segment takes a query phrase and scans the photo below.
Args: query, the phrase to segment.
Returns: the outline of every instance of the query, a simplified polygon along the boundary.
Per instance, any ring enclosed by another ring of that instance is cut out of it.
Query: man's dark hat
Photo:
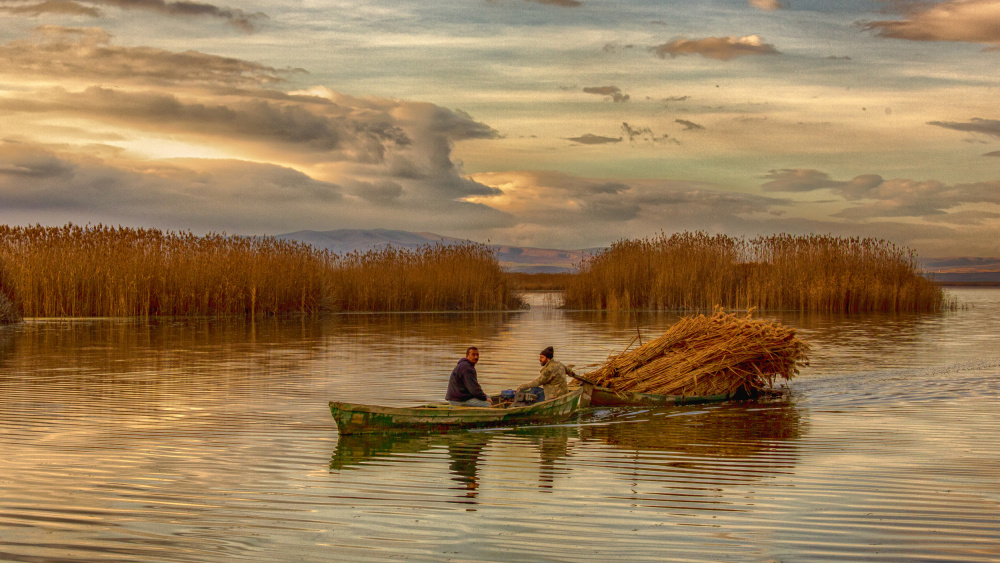
[[[542,355],[550,359],[552,359],[554,355],[554,351],[552,347],[550,346],[543,349],[540,353],[540,355]]]

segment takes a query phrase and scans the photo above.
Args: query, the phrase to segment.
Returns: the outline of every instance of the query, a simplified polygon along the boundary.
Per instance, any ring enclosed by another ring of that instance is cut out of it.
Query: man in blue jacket
[[[475,365],[479,359],[479,352],[477,347],[469,347],[466,352],[466,356],[460,360],[450,375],[449,383],[445,399],[454,406],[487,407],[492,406],[492,402],[479,385]]]

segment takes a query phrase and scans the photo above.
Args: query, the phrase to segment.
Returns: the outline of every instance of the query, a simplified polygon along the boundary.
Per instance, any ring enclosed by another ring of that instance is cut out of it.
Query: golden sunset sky
[[[418,230],[498,244],[560,248],[600,247],[618,239],[694,230],[749,236],[782,232],[881,237],[914,249],[923,257],[1000,255],[1000,0],[909,1],[707,0],[701,2],[605,0],[504,0],[351,2],[334,0],[237,0],[223,4],[153,0],[0,0],[0,222],[10,224],[103,224],[250,235],[345,228]]]

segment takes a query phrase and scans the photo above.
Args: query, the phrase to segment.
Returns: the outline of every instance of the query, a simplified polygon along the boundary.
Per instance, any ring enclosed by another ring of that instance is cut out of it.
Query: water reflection
[[[982,306],[934,315],[842,317],[775,315],[816,345],[812,363],[792,385],[792,399],[643,410],[597,410],[561,426],[397,438],[338,437],[326,403],[331,400],[402,406],[441,399],[450,370],[471,340],[485,352],[480,377],[488,391],[512,387],[538,373],[537,351],[550,344],[567,363],[599,362],[634,337],[636,318],[644,338],[670,327],[676,314],[617,315],[542,309],[510,314],[364,315],[243,322],[203,319],[32,321],[0,331],[0,543],[0,559],[41,561],[106,559],[210,561],[341,560],[516,560],[528,543],[539,560],[707,560],[997,560],[998,460],[996,335],[1000,332],[1000,291],[978,294]]]
[[[745,458],[773,449],[780,444],[790,444],[802,437],[806,425],[791,398],[782,397],[767,401],[738,401],[706,407],[679,407],[675,409],[657,409],[631,413],[623,409],[609,424],[589,425],[581,428],[581,437],[588,440],[598,440],[617,448],[642,452],[660,451],[714,458]]]
[[[354,435],[340,436],[328,466],[334,472],[369,469],[378,472],[385,466],[410,463],[425,464],[428,456],[444,454],[447,459],[448,489],[454,492],[454,502],[476,504],[480,493],[483,468],[513,462],[522,474],[526,463],[535,466],[537,473],[537,488],[542,492],[551,492],[555,485],[557,475],[565,475],[567,470],[557,468],[557,464],[569,456],[572,444],[580,438],[580,427],[571,425],[551,427],[537,427],[496,431],[463,431],[415,436],[411,435]]]
[[[463,491],[466,499],[473,504],[478,496],[479,484],[479,478],[478,471],[481,457],[489,439],[488,435],[477,433],[465,436],[460,440],[449,440],[447,446],[448,456],[450,460],[449,469],[456,484],[452,489]]]

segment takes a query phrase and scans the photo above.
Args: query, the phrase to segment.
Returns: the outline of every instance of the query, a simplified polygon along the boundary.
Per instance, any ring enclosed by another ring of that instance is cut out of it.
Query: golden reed
[[[716,306],[734,309],[788,310],[843,313],[936,311],[950,306],[940,285],[920,275],[915,253],[883,240],[812,235],[804,236],[778,235],[749,239],[695,232],[616,242],[607,250],[585,260],[565,290],[565,304],[570,308],[621,310],[632,309],[656,309],[686,311],[710,311]]]
[[[15,227],[0,225],[0,293],[12,300],[19,314],[28,317],[151,316],[223,315],[256,316],[317,313],[333,311],[497,310],[521,307],[521,302],[492,252],[485,245],[472,244],[429,246],[416,250],[386,249],[343,255],[317,250],[305,244],[266,237],[247,237],[212,234],[199,237],[191,233],[103,226],[79,226],[70,224],[60,227]]]

